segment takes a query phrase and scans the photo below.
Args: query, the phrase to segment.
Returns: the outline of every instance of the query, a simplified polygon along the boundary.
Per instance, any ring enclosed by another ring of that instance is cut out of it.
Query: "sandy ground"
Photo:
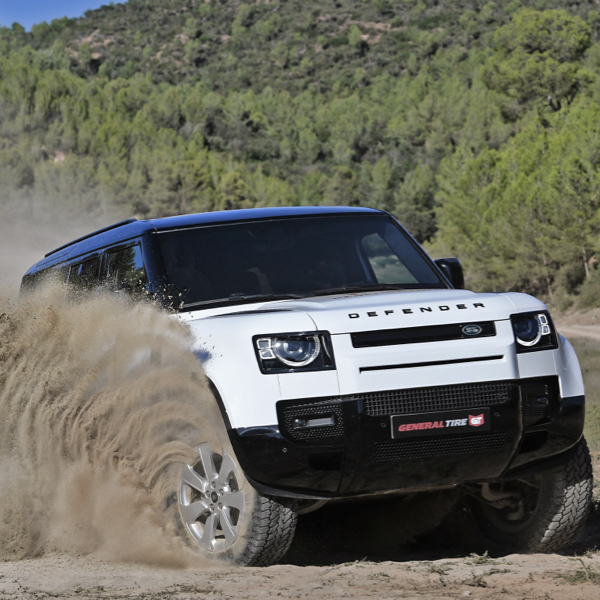
[[[134,599],[235,598],[259,599],[271,597],[292,598],[378,598],[501,599],[535,599],[596,600],[600,593],[600,556],[573,557],[532,555],[526,556],[512,555],[501,559],[490,559],[479,556],[431,561],[379,562],[360,561],[325,567],[303,567],[284,565],[253,569],[225,568],[214,571],[184,570],[164,570],[139,566],[107,563],[83,557],[52,556],[0,565],[0,598],[72,598],[89,599],[122,598]]]
[[[523,600],[549,598],[571,600],[595,600],[600,597],[600,512],[598,507],[575,548],[565,555],[512,555],[493,559],[484,554],[473,554],[450,545],[442,532],[428,538],[423,545],[413,544],[402,555],[363,558],[359,547],[350,552],[331,550],[331,543],[325,545],[314,525],[312,531],[298,532],[310,551],[301,555],[303,560],[288,559],[288,563],[265,568],[237,568],[225,565],[213,568],[176,570],[136,564],[104,561],[93,556],[52,554],[33,559],[0,563],[0,598],[30,598],[133,599],[238,598],[251,599],[276,598],[360,598],[513,599]],[[588,337],[600,340],[600,309],[586,313],[565,316],[557,321],[558,331],[569,337]],[[356,514],[354,525],[360,531],[360,513]]]

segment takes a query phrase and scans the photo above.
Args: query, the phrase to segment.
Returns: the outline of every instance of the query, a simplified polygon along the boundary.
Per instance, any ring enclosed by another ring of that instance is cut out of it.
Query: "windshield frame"
[[[335,295],[346,293],[372,293],[384,291],[403,290],[449,289],[451,286],[435,263],[404,227],[389,213],[382,211],[374,214],[356,213],[343,213],[320,215],[300,215],[281,216],[257,219],[246,219],[239,221],[231,221],[156,230],[152,236],[154,251],[160,256],[155,256],[161,264],[161,287],[167,291],[161,294],[166,305],[178,312],[185,312],[229,306],[285,300],[295,300],[320,296]],[[326,219],[357,219],[361,220],[374,218],[384,220],[395,227],[415,252],[415,257],[423,262],[437,279],[435,283],[370,284],[327,287],[304,292],[241,294],[232,294],[226,297],[187,302],[177,302],[179,295],[174,289],[173,279],[170,275],[164,253],[163,235],[182,233],[197,230],[214,230],[224,228],[233,228],[245,225],[264,225],[270,222],[301,221],[313,220],[320,222]]]

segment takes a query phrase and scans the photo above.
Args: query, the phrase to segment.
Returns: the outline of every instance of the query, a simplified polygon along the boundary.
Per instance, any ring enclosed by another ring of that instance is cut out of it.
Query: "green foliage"
[[[581,287],[579,296],[578,305],[581,308],[585,308],[600,307],[600,272],[597,270],[593,270],[589,277],[586,280]]]
[[[484,82],[491,88],[516,98],[523,103],[542,98],[555,111],[561,110],[563,98],[570,103],[583,85],[591,81],[591,74],[579,62],[591,43],[591,29],[580,17],[574,17],[564,10],[537,11],[530,9],[522,9],[515,14],[511,22],[497,30],[494,36],[496,54],[488,63],[484,71]]]
[[[459,158],[455,155],[445,166],[440,195],[440,243],[457,250],[472,269],[473,282],[478,286],[496,290],[512,288],[537,293],[553,294],[556,285],[568,293],[582,283],[589,271],[590,260],[597,248],[600,229],[600,110],[595,102],[583,101],[567,114],[555,117],[552,123],[545,126],[537,118],[499,150],[484,151],[476,157],[466,154]]]
[[[436,164],[451,148],[449,132],[458,140],[477,100],[470,99],[469,81],[480,60],[454,50],[434,56],[413,79],[408,73],[395,80],[384,75],[370,80],[363,69],[356,76],[357,88],[340,85],[327,97],[312,89],[296,95],[266,87],[259,94],[251,90],[217,93],[200,84],[155,84],[149,74],[111,80],[103,74],[89,78],[65,69],[48,69],[43,54],[24,47],[0,62],[0,95],[19,119],[2,121],[0,135],[8,135],[16,126],[24,141],[46,147],[45,154],[29,160],[34,175],[24,179],[32,190],[37,190],[37,170],[57,152],[67,153],[70,161],[92,156],[89,177],[103,199],[114,198],[115,205],[142,215],[163,215],[189,210],[290,203],[371,204],[400,214],[421,240],[435,233],[433,206]],[[94,61],[92,50],[84,42],[79,51],[80,61]],[[461,75],[457,82],[441,78],[439,73],[452,71]],[[488,93],[478,84],[477,94]],[[479,148],[483,140],[470,140]]]
[[[584,434],[591,451],[597,453],[600,449],[600,372],[597,367],[600,354],[600,343],[596,340],[585,338],[570,337],[570,340],[576,350],[585,384],[586,402],[586,416]]]
[[[393,212],[419,240],[464,259],[473,285],[487,289],[517,289],[575,295],[591,269],[598,249],[598,112],[600,57],[600,21],[595,0],[584,0],[562,11],[559,0],[547,0],[541,12],[533,0],[507,5],[477,0],[451,2],[367,0],[275,1],[131,0],[86,13],[86,17],[38,24],[28,33],[18,26],[0,28],[0,197],[15,196],[25,204],[33,197],[96,215],[160,216],[195,211],[292,204],[367,205]],[[542,102],[561,111],[540,111]]]

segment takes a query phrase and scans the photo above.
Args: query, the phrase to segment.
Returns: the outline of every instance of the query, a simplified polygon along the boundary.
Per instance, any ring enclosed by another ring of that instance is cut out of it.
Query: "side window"
[[[143,262],[142,252],[139,245],[135,245],[130,247],[107,253],[106,274],[106,280],[108,285],[117,291],[125,291],[134,295],[146,295],[146,286],[148,280]]]
[[[67,280],[69,271],[69,267],[60,266],[62,267],[51,267],[37,272],[31,275],[25,275],[22,280],[21,289],[23,291],[29,292],[42,285],[49,280],[64,284]]]
[[[71,265],[69,272],[68,283],[79,289],[89,291],[95,289],[98,284],[98,279],[100,264],[100,257],[96,257],[77,264]]]
[[[57,281],[64,284],[68,281],[69,267],[62,266],[51,270],[50,275],[52,277]]]
[[[374,233],[363,238],[361,242],[363,249],[376,277],[378,283],[387,284],[418,283],[418,281],[401,261],[397,255],[383,238],[378,233]]]

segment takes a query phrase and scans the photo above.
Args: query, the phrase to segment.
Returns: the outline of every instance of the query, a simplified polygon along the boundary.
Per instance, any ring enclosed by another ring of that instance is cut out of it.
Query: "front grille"
[[[397,390],[360,394],[353,397],[357,399],[363,399],[366,413],[370,416],[377,416],[407,414],[458,409],[498,405],[509,401],[511,397],[511,382],[490,382]]]
[[[494,321],[487,322],[477,322],[428,326],[360,332],[350,334],[353,348],[365,348],[418,343],[438,342],[465,339],[469,339],[496,336],[496,329]]]
[[[324,400],[320,402],[284,407],[281,410],[280,422],[283,422],[283,427],[286,433],[296,440],[302,441],[335,437],[343,435],[344,429],[342,408],[339,401]],[[299,428],[295,427],[295,421],[330,417],[332,415],[334,419],[334,424],[322,426],[303,428]]]
[[[484,434],[478,434],[460,435],[423,439],[400,441],[393,441],[377,443],[375,449],[374,462],[383,462],[399,460],[428,458],[472,454],[490,454],[502,451],[505,443],[505,432],[492,432]]]

